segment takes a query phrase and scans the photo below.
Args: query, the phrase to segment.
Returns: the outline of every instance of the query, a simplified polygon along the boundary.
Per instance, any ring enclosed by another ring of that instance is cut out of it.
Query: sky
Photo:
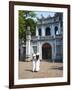
[[[36,15],[36,17],[32,17],[32,20],[33,18],[36,22],[37,20],[37,18],[42,18],[42,15],[45,19],[46,18],[50,16],[53,17],[55,13],[56,12],[46,11],[34,11],[34,12]],[[29,16],[28,18],[30,18]]]
[[[45,11],[35,11],[34,14],[35,12],[36,16],[37,17],[33,18],[36,22],[37,20],[37,18],[41,18],[42,16],[46,18],[49,16],[53,17],[55,13],[56,12],[51,12],[47,11],[49,12]]]
[[[45,11],[38,11],[36,12],[35,12],[38,18],[42,18],[41,17],[42,14],[45,18],[49,16],[53,17],[55,13],[53,12],[51,12],[47,11],[49,12]]]

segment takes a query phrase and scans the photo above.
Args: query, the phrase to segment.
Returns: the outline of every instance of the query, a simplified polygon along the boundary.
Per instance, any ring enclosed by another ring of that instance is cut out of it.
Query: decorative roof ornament
[[[40,20],[39,16],[38,18],[37,16],[37,20]]]
[[[45,19],[42,13],[41,15],[41,19]]]
[[[45,19],[46,18],[42,15],[44,14],[39,15],[42,17],[36,17],[38,21],[41,21]]]
[[[50,13],[48,17],[51,17]]]
[[[51,17],[50,13],[47,17],[47,18],[51,18]]]

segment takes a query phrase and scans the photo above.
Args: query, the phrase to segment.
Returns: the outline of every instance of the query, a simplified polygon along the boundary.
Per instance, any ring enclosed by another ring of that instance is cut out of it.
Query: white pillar
[[[36,25],[36,36],[38,36],[38,27]]]
[[[61,29],[60,24],[59,22],[58,29],[59,34],[61,34]]]
[[[56,52],[56,46],[54,41],[52,48],[52,58],[53,62],[55,62]]]
[[[55,36],[55,32],[54,25],[52,25],[51,28],[51,35],[54,36]]]
[[[41,30],[42,32],[42,36],[45,36],[45,29],[43,25],[42,26]]]
[[[26,43],[26,56],[29,57],[30,55],[30,40],[27,40]]]
[[[26,35],[26,61],[30,61],[31,57],[30,49],[31,49],[30,43],[31,39],[31,34],[30,29],[28,29]]]
[[[39,46],[41,46],[40,49],[40,58],[42,61],[42,44]]]
[[[41,56],[41,52],[42,54],[41,49],[41,42],[38,42],[38,46],[37,53],[38,51],[40,55],[40,59],[42,59]]]

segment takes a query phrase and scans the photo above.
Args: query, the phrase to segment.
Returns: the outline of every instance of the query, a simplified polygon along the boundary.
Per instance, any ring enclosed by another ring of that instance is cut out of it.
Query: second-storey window
[[[38,29],[39,35],[40,37],[42,35],[41,28]]]
[[[47,27],[45,31],[45,33],[46,37],[47,35],[51,35],[51,32],[49,27]]]
[[[58,33],[58,28],[59,27],[55,26],[55,35],[59,34]]]

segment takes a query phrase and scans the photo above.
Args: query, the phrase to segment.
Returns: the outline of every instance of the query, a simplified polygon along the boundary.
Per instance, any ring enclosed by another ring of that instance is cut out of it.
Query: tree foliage
[[[30,30],[32,35],[36,35],[35,34],[36,23],[33,18],[37,15],[35,13],[31,11],[27,11],[19,10],[19,39],[21,39],[25,41],[26,39],[26,32],[27,28],[26,30],[27,26],[30,26]],[[27,20],[27,17],[31,17],[29,18]]]

